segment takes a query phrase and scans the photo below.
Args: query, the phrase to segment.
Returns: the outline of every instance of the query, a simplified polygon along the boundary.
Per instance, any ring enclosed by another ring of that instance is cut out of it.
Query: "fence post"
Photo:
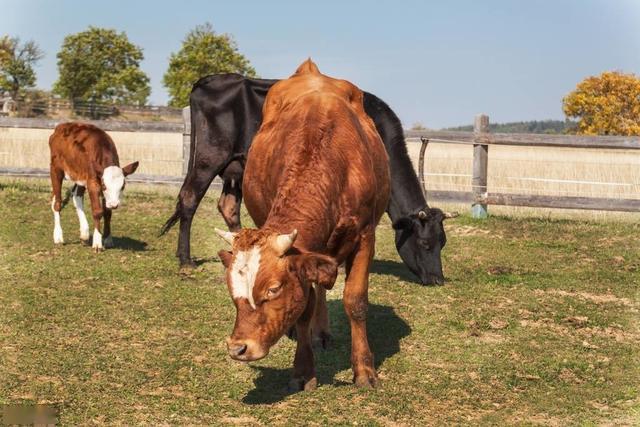
[[[182,172],[183,176],[186,176],[188,170],[190,155],[190,146],[191,124],[191,118],[190,107],[184,107],[182,111],[183,122],[184,126],[183,134],[182,149],[182,157],[183,163]]]
[[[473,218],[485,218],[488,216],[487,205],[478,202],[487,195],[487,178],[488,156],[487,134],[489,130],[489,117],[483,114],[475,115],[474,124],[474,144],[473,163],[472,190],[474,197],[474,201],[472,205],[471,213]]]

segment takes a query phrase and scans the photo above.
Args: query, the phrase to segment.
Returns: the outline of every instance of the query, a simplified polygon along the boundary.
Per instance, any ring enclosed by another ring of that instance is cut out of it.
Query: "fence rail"
[[[168,122],[138,121],[93,120],[79,120],[85,123],[90,123],[95,125],[106,131],[139,132],[161,132],[182,133],[184,129],[184,123]],[[54,129],[58,124],[73,121],[68,119],[27,118],[5,117],[0,117],[0,127],[11,128]]]
[[[554,147],[577,148],[606,149],[640,149],[640,137],[634,136],[590,136],[568,135],[526,134],[488,133],[488,130],[479,132],[416,130],[405,131],[405,137],[410,140],[425,138],[432,142],[445,143],[499,145],[534,147]]]
[[[444,202],[467,203],[472,204],[472,216],[481,218],[487,216],[487,205],[494,205],[634,212],[640,212],[640,199],[592,197],[580,197],[559,194],[551,195],[547,193],[558,193],[553,190],[543,190],[543,194],[515,194],[518,190],[513,188],[491,187],[488,183],[487,174],[490,162],[489,149],[490,145],[503,145],[525,147],[558,147],[576,149],[601,149],[632,150],[640,156],[640,137],[551,135],[490,133],[488,116],[480,115],[475,118],[474,132],[415,130],[405,132],[407,141],[422,143],[417,164],[419,177],[429,199]],[[461,176],[470,176],[472,185],[449,184],[469,191],[427,190],[424,180],[429,174],[425,169],[425,159],[428,155],[428,147],[430,142],[437,143],[473,145],[473,165],[469,173],[450,175]],[[108,131],[133,132],[162,132],[182,134],[182,167],[183,177],[187,170],[190,157],[190,112],[188,107],[183,110],[183,123],[159,122],[138,122],[103,120],[88,121]],[[67,121],[37,118],[22,118],[0,117],[0,128],[29,128],[52,129],[59,123]],[[0,168],[0,175],[27,176],[46,176],[48,170],[19,168]],[[138,178],[142,181],[150,183],[180,184],[182,178],[176,177],[149,176]],[[624,186],[638,185],[638,183],[628,184],[615,183]]]
[[[405,133],[407,140],[419,139],[422,143],[418,162],[419,176],[424,191],[426,194],[424,161],[429,142],[473,145],[473,159],[471,192],[459,191],[428,191],[430,199],[453,202],[472,202],[471,215],[476,218],[484,218],[488,215],[487,206],[492,205],[594,210],[633,212],[640,212],[640,199],[621,199],[594,197],[557,196],[490,192],[487,183],[489,158],[488,153],[490,145],[501,145],[527,147],[557,147],[579,149],[614,149],[637,150],[640,156],[640,137],[630,136],[591,136],[489,133],[489,116],[482,114],[475,117],[473,132],[451,131],[412,130]]]

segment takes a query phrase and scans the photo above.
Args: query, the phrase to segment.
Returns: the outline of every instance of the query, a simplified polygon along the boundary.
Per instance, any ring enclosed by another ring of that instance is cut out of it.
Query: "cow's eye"
[[[282,284],[280,283],[278,284],[273,286],[267,289],[267,296],[271,298],[276,296],[281,290],[282,288]]]

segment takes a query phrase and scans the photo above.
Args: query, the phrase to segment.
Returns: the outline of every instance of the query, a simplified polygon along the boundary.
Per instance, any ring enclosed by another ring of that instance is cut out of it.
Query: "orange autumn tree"
[[[603,73],[599,76],[588,77],[577,85],[576,89],[563,99],[563,110],[567,117],[578,119],[577,133],[588,135],[640,135],[640,79],[633,74],[627,74],[616,71]]]

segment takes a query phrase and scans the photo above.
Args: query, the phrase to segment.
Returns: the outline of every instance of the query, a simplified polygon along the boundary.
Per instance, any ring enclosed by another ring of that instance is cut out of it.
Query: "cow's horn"
[[[297,230],[295,229],[289,234],[281,234],[277,236],[273,243],[273,247],[276,252],[280,256],[284,255],[292,246],[297,236]]]
[[[226,231],[221,230],[217,228],[214,228],[215,232],[224,240],[231,245],[233,245],[234,240],[237,234],[232,232]]]
[[[444,218],[447,219],[455,218],[459,216],[459,213],[457,212],[444,212]]]
[[[426,219],[427,218],[427,214],[424,210],[420,210],[418,213],[418,218],[422,220]]]

